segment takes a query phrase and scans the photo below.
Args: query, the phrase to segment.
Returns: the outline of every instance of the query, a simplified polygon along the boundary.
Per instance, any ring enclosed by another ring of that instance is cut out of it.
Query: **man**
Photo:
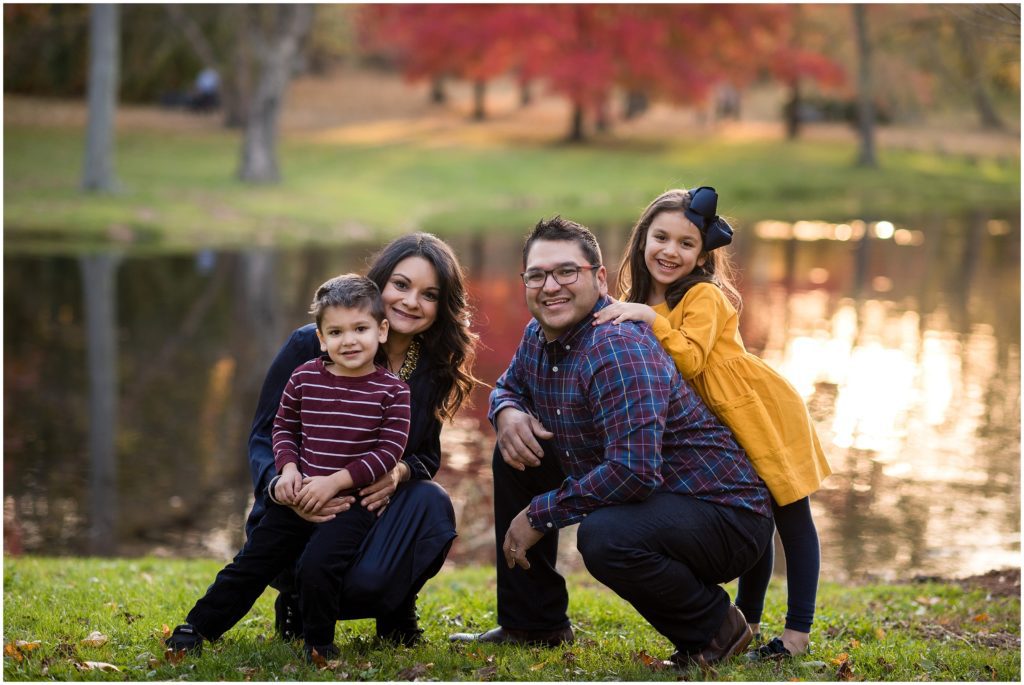
[[[525,242],[523,258],[527,303],[533,317],[510,365],[492,392],[489,416],[498,434],[494,462],[498,627],[482,634],[453,634],[452,641],[555,645],[573,641],[565,582],[555,569],[558,529],[579,522],[578,547],[589,572],[629,602],[676,647],[674,663],[713,663],[742,651],[752,639],[748,625],[719,583],[731,580],[753,565],[769,542],[773,531],[768,492],[733,437],[684,382],[646,324],[592,325],[593,314],[608,304],[607,275],[595,236],[579,224],[557,217],[539,222]]]

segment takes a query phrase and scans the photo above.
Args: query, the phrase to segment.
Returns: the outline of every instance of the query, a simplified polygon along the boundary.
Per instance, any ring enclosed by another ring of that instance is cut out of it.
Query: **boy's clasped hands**
[[[284,466],[283,471],[275,487],[274,496],[281,503],[297,507],[307,514],[315,514],[330,500],[336,496],[344,488],[343,477],[344,469],[329,476],[318,476],[304,477],[298,470],[294,463],[289,463]]]

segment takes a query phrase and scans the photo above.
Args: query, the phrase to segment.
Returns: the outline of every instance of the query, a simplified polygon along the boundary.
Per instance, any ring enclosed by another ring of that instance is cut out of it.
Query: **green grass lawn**
[[[237,132],[126,132],[118,136],[116,169],[122,188],[115,196],[94,196],[79,192],[84,135],[77,129],[7,125],[4,130],[4,204],[5,250],[41,250],[96,246],[112,242],[137,250],[190,250],[204,246],[327,244],[354,238],[381,239],[416,228],[441,234],[474,230],[526,230],[541,217],[560,213],[592,226],[631,224],[649,200],[669,187],[709,184],[720,189],[722,213],[739,220],[740,228],[759,219],[798,220],[915,219],[924,215],[943,216],[978,210],[998,216],[1017,216],[1020,206],[1019,158],[987,158],[882,150],[879,170],[855,169],[853,145],[837,143],[727,142],[710,138],[664,144],[613,142],[583,146],[496,146],[364,145],[283,141],[280,152],[283,183],[270,187],[248,187],[233,179],[240,148]]]
[[[570,611],[578,641],[570,648],[555,649],[452,645],[446,640],[450,632],[490,628],[495,624],[493,568],[474,568],[445,572],[430,581],[420,596],[419,609],[427,643],[411,650],[376,645],[372,620],[339,622],[336,637],[342,658],[319,669],[302,663],[300,643],[284,643],[273,635],[273,590],[265,593],[251,613],[218,643],[207,645],[202,655],[175,663],[165,658],[161,641],[165,630],[179,622],[222,565],[218,562],[146,559],[117,560],[4,557],[4,680],[348,680],[535,681],[752,680],[1020,681],[1020,596],[989,596],[984,589],[966,590],[954,583],[852,586],[823,582],[810,654],[784,662],[750,665],[737,658],[707,673],[662,668],[659,662],[671,652],[671,645],[648,626],[628,605],[585,574],[570,576]],[[769,634],[779,631],[784,609],[783,582],[774,580],[768,599],[764,626]]]

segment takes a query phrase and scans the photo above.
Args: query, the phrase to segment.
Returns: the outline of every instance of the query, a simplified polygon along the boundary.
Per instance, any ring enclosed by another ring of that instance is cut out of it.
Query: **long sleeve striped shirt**
[[[547,342],[536,320],[531,321],[508,369],[498,380],[491,396],[489,418],[492,422],[499,411],[511,407],[533,414],[551,432],[566,479],[558,489],[535,496],[527,514],[533,527],[542,530],[573,525],[598,507],[645,500],[654,492],[673,492],[770,516],[769,492],[730,433],[683,380],[647,325],[634,322],[593,326],[590,314],[556,340]],[[610,299],[601,298],[593,311],[606,307]]]
[[[401,457],[407,441],[410,422],[410,398],[408,386],[391,373],[380,367],[370,374],[359,377],[338,376],[326,370],[322,357],[302,364],[292,373],[281,398],[272,433],[275,465],[279,473],[287,463],[294,463],[304,476],[329,475],[341,469],[347,469],[356,488],[368,485],[393,468]]]

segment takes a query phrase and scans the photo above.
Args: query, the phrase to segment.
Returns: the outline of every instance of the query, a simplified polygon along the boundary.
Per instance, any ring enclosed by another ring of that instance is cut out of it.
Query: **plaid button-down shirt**
[[[632,322],[594,326],[589,315],[557,339],[548,343],[536,319],[531,321],[508,369],[498,380],[490,399],[489,421],[508,406],[533,414],[551,432],[566,479],[558,489],[534,497],[527,514],[533,527],[544,530],[572,525],[599,507],[644,500],[655,492],[673,492],[770,516],[770,494],[728,429],[715,417],[683,379],[646,324]],[[600,298],[593,312],[607,306],[609,298]]]

